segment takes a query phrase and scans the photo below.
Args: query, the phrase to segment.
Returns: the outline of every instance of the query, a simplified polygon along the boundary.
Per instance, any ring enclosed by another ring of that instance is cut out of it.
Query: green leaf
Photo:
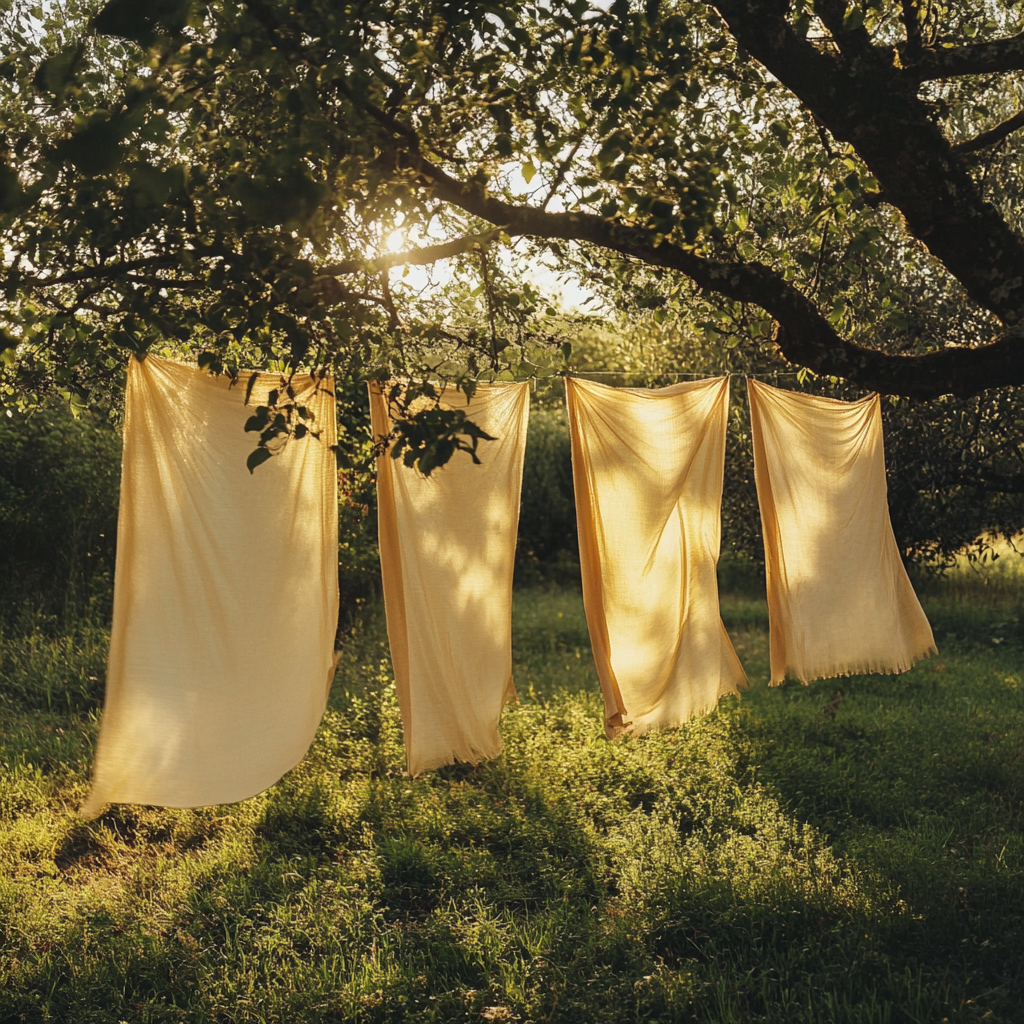
[[[17,172],[6,164],[0,163],[0,212],[8,212],[18,208],[23,195],[23,191]]]
[[[172,132],[173,127],[169,119],[163,114],[156,114],[147,120],[140,132],[140,136],[144,141],[163,143]]]
[[[182,188],[184,181],[183,168],[177,167],[164,171],[142,162],[131,171],[130,182],[131,186],[144,201],[153,205],[162,205]]]
[[[843,19],[843,27],[844,31],[853,31],[862,27],[864,22],[864,11],[860,8],[854,5],[845,15]]]
[[[98,33],[131,40],[148,47],[155,40],[161,29],[171,32],[178,32],[187,24],[191,5],[190,0],[109,0],[93,19],[93,26]]]
[[[123,156],[122,140],[128,132],[124,117],[107,118],[102,116],[91,119],[86,125],[58,144],[55,151],[58,158],[70,162],[82,173],[88,175],[104,174],[116,169]]]
[[[33,78],[33,84],[41,91],[60,97],[68,85],[72,82],[84,50],[83,43],[77,43],[66,47],[48,57],[39,65]]]
[[[211,373],[218,374],[223,371],[223,361],[215,352],[205,351],[199,354],[197,358],[198,367]]]
[[[530,160],[522,165],[521,172],[523,177],[527,184],[529,184],[537,173],[537,169]]]

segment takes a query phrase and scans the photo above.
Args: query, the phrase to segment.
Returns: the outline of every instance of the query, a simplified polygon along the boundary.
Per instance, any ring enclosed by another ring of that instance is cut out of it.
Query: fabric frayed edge
[[[745,679],[743,685],[728,689],[718,694],[715,699],[692,710],[686,718],[664,725],[650,724],[645,727],[629,720],[625,726],[621,727],[612,735],[608,735],[608,739],[614,742],[626,736],[640,737],[646,735],[680,728],[698,718],[706,717],[716,710],[723,699],[727,697],[733,697],[740,701],[742,690],[749,689],[751,685],[749,679]],[[610,732],[606,720],[605,727],[606,735]]]
[[[99,802],[93,799],[91,792],[86,801],[78,808],[77,815],[85,821],[90,821],[102,816],[111,805],[109,802]]]
[[[451,765],[459,764],[478,767],[485,762],[493,760],[503,753],[504,746],[499,737],[497,748],[493,753],[482,753],[475,760],[471,760],[458,757],[454,752],[450,752],[442,759],[432,760],[424,766],[418,767],[414,773],[407,765],[405,776],[411,778],[417,778],[428,772]]]
[[[858,675],[871,675],[875,674],[898,675],[910,670],[919,662],[939,653],[937,647],[933,642],[930,646],[906,659],[901,660],[895,664],[882,664],[875,662],[860,662],[832,670],[828,670],[815,674],[808,674],[806,678],[795,675],[791,676],[787,673],[782,679],[769,681],[769,687],[775,688],[783,686],[787,681],[797,681],[806,686],[812,682],[824,679],[846,678]]]

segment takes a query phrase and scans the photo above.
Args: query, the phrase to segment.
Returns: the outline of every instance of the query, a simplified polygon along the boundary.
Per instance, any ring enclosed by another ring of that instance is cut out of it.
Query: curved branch
[[[763,307],[777,322],[775,339],[786,359],[819,373],[837,376],[871,390],[919,399],[931,399],[947,393],[967,397],[990,387],[1024,383],[1024,332],[1010,331],[994,343],[974,348],[948,348],[919,355],[891,355],[844,340],[810,300],[768,266],[758,263],[730,263],[711,260],[669,242],[655,243],[653,232],[592,214],[575,212],[550,213],[534,207],[513,205],[489,194],[481,186],[461,182],[416,153],[404,153],[401,158],[439,198],[479,218],[501,226],[508,234],[587,242],[652,265],[680,271],[702,288]]]
[[[350,259],[337,264],[329,265],[318,270],[318,275],[324,277],[334,277],[343,276],[363,271],[377,273],[400,265],[426,265],[484,247],[495,239],[500,233],[500,227],[475,235],[470,235],[447,242],[397,253],[390,253],[364,260]]]
[[[916,82],[979,74],[999,73],[1024,70],[1024,32],[1015,36],[968,45],[924,50],[916,59],[908,62],[902,73]]]
[[[989,130],[971,139],[953,146],[953,151],[962,154],[974,152],[987,148],[1002,141],[1014,132],[1024,126],[1024,109]]]
[[[796,34],[775,0],[712,0],[736,40],[789,89],[836,138],[851,144],[877,179],[887,202],[899,208],[910,230],[961,283],[974,302],[993,313],[1008,326],[1024,322],[1024,241],[1014,232],[991,203],[985,201],[966,164],[953,151],[911,83],[897,69],[880,60],[834,58]]]

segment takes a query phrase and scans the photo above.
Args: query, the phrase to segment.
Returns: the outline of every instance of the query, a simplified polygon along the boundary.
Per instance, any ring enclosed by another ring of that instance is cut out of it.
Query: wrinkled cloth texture
[[[770,625],[771,685],[779,685],[789,676],[802,681],[860,673],[898,673],[936,650],[932,632],[900,557],[889,518],[880,401],[876,394],[852,403],[783,391],[749,379],[748,386],[756,480],[765,547]]]
[[[109,802],[189,807],[235,802],[267,789],[304,757],[322,718],[334,669],[338,606],[337,563],[337,494],[335,406],[331,382],[296,376],[292,384],[314,416],[319,436],[294,440],[250,475],[245,463],[258,435],[242,431],[245,423],[281,379],[273,375],[258,375],[246,408],[247,373],[230,388],[228,378],[150,355],[142,362],[130,359],[127,384],[112,631],[105,697],[91,791],[81,814],[94,817]]]
[[[714,708],[722,695],[738,693],[747,680],[721,620],[716,573],[721,533],[720,520],[729,393],[728,377],[684,383],[653,390],[610,387],[569,377],[566,381],[585,611],[605,706],[605,727],[608,737],[673,727]]]
[[[498,727],[503,703],[515,696],[512,680],[511,631],[512,583],[529,404],[528,384],[480,383],[471,400],[453,388],[441,392],[442,404],[459,409],[495,440],[480,440],[477,466],[466,452],[456,452],[447,464],[426,476],[385,452],[378,461],[379,540],[386,618],[398,699],[403,722],[408,771],[412,776],[456,761],[475,764],[498,755],[502,748]],[[372,431],[376,441],[389,437],[392,427],[391,385],[369,384]]]

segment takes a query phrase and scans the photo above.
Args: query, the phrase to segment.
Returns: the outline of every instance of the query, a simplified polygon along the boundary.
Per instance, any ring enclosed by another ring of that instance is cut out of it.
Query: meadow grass
[[[520,698],[503,716],[504,755],[476,768],[455,766],[413,780],[404,776],[402,741],[380,609],[370,609],[344,645],[330,706],[309,756],[269,792],[236,805],[192,811],[116,806],[93,823],[74,816],[85,794],[101,695],[106,636],[102,626],[22,615],[0,637],[0,1021],[94,1022],[489,1021],[858,1022],[1024,1022],[1024,648],[1019,587],[962,582],[949,587],[924,587],[941,654],[899,677],[861,676],[767,689],[767,611],[757,596],[725,595],[722,613],[751,679],[751,690],[679,731],[608,743],[579,591],[569,587],[519,590],[514,621],[515,678]]]

